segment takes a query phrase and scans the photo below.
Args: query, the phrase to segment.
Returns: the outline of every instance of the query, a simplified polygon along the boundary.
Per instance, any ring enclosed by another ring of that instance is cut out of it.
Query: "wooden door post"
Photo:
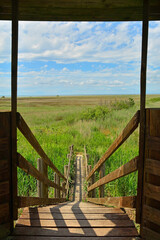
[[[100,179],[105,176],[105,163],[100,167],[99,176]],[[105,185],[99,187],[99,198],[105,197],[104,196],[104,186]]]
[[[48,186],[42,182],[38,181],[37,180],[38,193],[38,197],[44,198],[48,198]],[[40,173],[41,173],[48,178],[48,173],[47,164],[43,161],[44,160],[40,158],[39,157],[38,162],[37,166],[38,164],[38,169]]]
[[[139,146],[139,151],[138,172],[138,183],[137,196],[136,217],[136,221],[137,223],[141,223],[142,213],[143,185],[144,169],[145,149],[145,140],[146,116],[145,112],[146,92],[146,83],[147,63],[147,59],[148,39],[148,28],[149,20],[148,22],[149,6],[149,0],[143,0],[143,18],[142,39],[142,47],[141,64],[141,68],[140,97],[140,125]]]
[[[11,120],[12,144],[11,142],[12,148],[12,175],[12,184],[11,189],[12,193],[11,197],[12,201],[12,210],[13,218],[15,221],[18,217],[18,212],[17,193],[17,126],[16,122],[17,104],[17,82],[18,62],[18,1],[16,0],[12,0],[12,50],[11,75]]]

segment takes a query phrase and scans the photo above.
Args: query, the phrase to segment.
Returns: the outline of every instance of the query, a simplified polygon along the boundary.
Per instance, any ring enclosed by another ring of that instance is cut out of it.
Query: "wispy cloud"
[[[119,93],[139,93],[139,87],[140,68],[141,50],[141,30],[142,26],[141,22],[122,22],[118,23],[112,22],[107,23],[101,22],[19,22],[19,93],[28,92],[32,87],[36,95],[43,85],[43,90],[54,92],[54,94],[61,89],[66,89],[72,93],[85,90],[89,93],[117,93],[119,90]],[[157,86],[156,90],[160,92],[160,69],[159,64],[160,49],[159,45],[160,33],[160,22],[153,22],[150,24],[149,35],[148,72],[148,81],[149,91],[151,91],[153,84]],[[10,74],[6,74],[9,70],[4,65],[10,63],[11,47],[11,22],[0,22],[0,86],[3,90],[4,85],[9,83]],[[34,63],[33,67],[30,63]]]

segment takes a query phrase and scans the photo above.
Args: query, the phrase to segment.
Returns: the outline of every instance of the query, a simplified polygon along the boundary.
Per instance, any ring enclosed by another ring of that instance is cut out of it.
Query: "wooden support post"
[[[54,173],[54,182],[58,185],[60,186],[60,177],[56,174],[58,173]],[[60,190],[58,189],[54,189],[54,197],[56,198],[60,198]]]
[[[54,182],[57,183],[57,173],[55,171],[54,176]],[[57,189],[55,187],[54,192],[54,198],[57,198]]]
[[[105,162],[100,168],[99,173],[99,177],[100,179],[105,176]],[[99,198],[103,198],[104,196],[104,186],[105,185],[99,187]]]
[[[57,185],[60,186],[60,178],[57,174]],[[57,189],[57,198],[60,198],[60,189]]]
[[[148,24],[149,0],[143,0],[143,20],[142,39],[142,46],[141,65],[141,81],[140,88],[141,86],[140,93],[140,127],[139,146],[139,153],[138,172],[138,182],[137,197],[136,216],[136,221],[137,223],[141,223],[142,215],[142,209],[143,189],[143,185],[144,169],[145,149],[145,129],[146,125],[145,123],[146,119],[145,112],[146,92],[146,82],[147,62],[147,58],[148,38]]]
[[[62,191],[62,198],[65,198],[66,197],[66,193]],[[62,184],[62,188],[65,188],[66,184],[64,181]]]
[[[67,177],[68,169],[68,165],[65,165],[64,168],[64,175],[66,179]]]
[[[95,198],[96,194],[96,189],[93,189],[91,192],[92,199],[93,198]],[[91,178],[91,184],[94,184],[95,182],[95,173],[94,173]]]
[[[88,183],[88,186],[92,185],[95,181],[95,175],[94,173]],[[95,197],[95,188],[94,190],[89,193],[88,192],[88,197],[96,198]],[[88,171],[90,172],[92,170],[92,166],[90,165],[88,165]]]
[[[37,180],[38,193],[38,197],[44,198],[48,198],[48,186],[42,182],[38,181]],[[39,172],[41,172],[44,176],[48,178],[48,171],[47,167],[48,169],[47,164],[42,160],[44,159],[39,158],[38,161],[38,168]]]
[[[12,210],[13,218],[15,221],[18,217],[17,195],[17,146],[17,126],[16,122],[17,102],[17,86],[18,58],[18,0],[12,0],[12,54],[11,73],[11,116],[12,136],[12,184],[11,188],[12,194],[11,198],[12,200]]]
[[[88,165],[88,172],[90,172],[92,168],[92,166],[90,165]],[[91,186],[91,179],[89,179],[88,183],[88,187]],[[88,192],[88,197],[91,198],[92,197],[91,192]]]

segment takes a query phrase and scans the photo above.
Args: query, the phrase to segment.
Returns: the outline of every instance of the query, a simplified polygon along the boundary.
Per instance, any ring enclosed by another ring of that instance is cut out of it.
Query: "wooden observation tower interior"
[[[160,0],[154,0],[48,0],[0,0],[0,20],[8,20],[12,22],[12,52],[11,75],[11,112],[6,112],[0,113],[0,238],[4,238],[10,235],[9,239],[37,240],[62,239],[83,240],[87,239],[128,240],[140,238],[148,240],[160,240],[160,109],[146,109],[146,82],[147,64],[148,30],[149,21],[156,20],[160,20]],[[77,197],[75,196],[74,202],[67,202],[70,186],[69,182],[70,166],[73,150],[73,146],[70,147],[69,160],[68,165],[63,174],[59,171],[46,154],[38,142],[27,124],[19,112],[17,114],[17,76],[18,54],[18,25],[19,21],[142,21],[142,43],[141,62],[140,85],[140,109],[129,122],[122,132],[96,164],[93,169],[88,166],[86,148],[84,152],[84,157],[78,155],[75,163],[80,165],[77,169],[77,181],[74,188],[79,188]],[[135,130],[138,126],[140,127],[139,138],[139,155],[129,161],[121,167],[105,176],[103,168],[105,162],[125,141]],[[104,195],[104,185],[114,180],[129,174],[138,170],[138,177],[137,196],[106,198]],[[29,174],[35,177],[38,181],[38,197],[26,197],[18,196],[17,191],[17,166]],[[33,166],[21,155],[17,151],[17,127],[39,155],[38,170]],[[137,233],[132,221],[130,221],[124,210],[126,208],[136,208],[136,222],[140,224],[140,234]],[[88,183],[88,193],[87,202],[82,202],[83,196],[80,189],[85,176]],[[51,168],[55,174],[54,182],[49,180],[47,176],[47,167]],[[47,189],[49,186],[55,188],[55,194],[54,198],[48,198]],[[18,208],[24,208],[23,213],[15,228],[14,222],[18,219]],[[78,173],[82,160],[84,164],[83,174]],[[95,189],[99,188],[99,197],[95,198]],[[95,181],[95,175],[97,171],[99,174],[99,180]],[[101,204],[114,206],[117,208],[112,208],[101,206]]]

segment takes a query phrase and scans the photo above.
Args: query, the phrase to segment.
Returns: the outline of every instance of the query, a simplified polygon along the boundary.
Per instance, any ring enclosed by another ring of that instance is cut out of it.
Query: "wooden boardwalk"
[[[82,186],[83,178],[83,170],[82,157],[78,155],[77,160],[77,174],[75,183],[75,187],[74,200],[76,201],[63,203],[56,205],[41,207],[25,208],[21,216],[17,222],[15,230],[11,239],[24,240],[50,240],[55,239],[60,240],[64,239],[79,240],[84,240],[88,239],[93,240],[99,240],[103,239],[112,240],[131,240],[136,239],[138,235],[133,222],[129,218],[127,214],[121,209],[114,208],[110,208],[93,204],[92,203],[82,202],[83,190]]]

